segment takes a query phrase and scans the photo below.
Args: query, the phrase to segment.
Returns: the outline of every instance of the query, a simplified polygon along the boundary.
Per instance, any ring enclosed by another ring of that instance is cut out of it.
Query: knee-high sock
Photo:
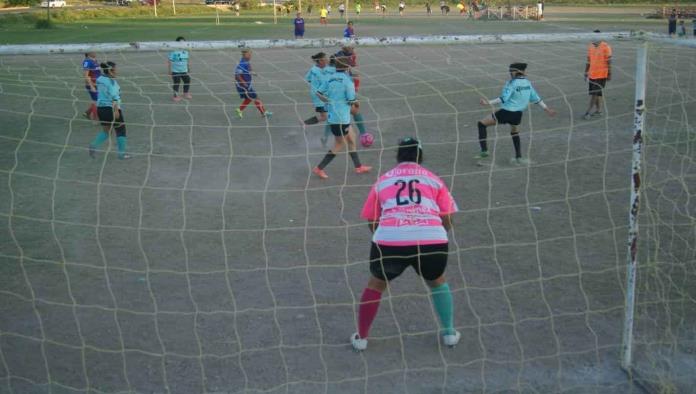
[[[322,160],[317,167],[320,169],[324,169],[335,157],[337,155],[330,150],[328,152]]]
[[[105,131],[100,131],[93,140],[90,145],[94,147],[95,148],[97,148],[108,139],[108,135]]]
[[[521,143],[520,139],[519,134],[515,133],[516,134],[512,134],[512,139],[515,151],[516,158],[521,158]]]
[[[332,134],[331,131],[330,126],[327,122],[325,125],[324,132],[324,139],[328,139],[331,134]]]
[[[125,136],[119,136],[121,137],[117,137],[117,143],[118,155],[122,157],[125,153],[127,148],[127,137]]]
[[[357,127],[359,130],[359,134],[361,135],[366,133],[366,129],[364,123],[364,119],[362,115],[363,114],[358,113],[353,116]]]
[[[245,98],[241,104],[239,108],[240,111],[244,111],[244,110],[252,101],[251,99]]]
[[[487,132],[486,127],[483,123],[479,122],[478,123],[478,129],[479,141],[480,147],[482,152],[487,152]]]
[[[264,115],[266,111],[263,104],[260,100],[255,100],[254,103],[259,112],[263,115]]]
[[[349,152],[351,158],[354,164],[354,167],[357,168],[361,166],[361,164],[358,153],[357,151],[351,151],[353,152]]]
[[[443,331],[443,334],[448,335],[453,335],[455,331],[453,321],[453,300],[449,285],[446,283],[438,287],[432,289],[432,300],[435,310],[439,317]]]
[[[365,288],[362,294],[359,307],[358,320],[358,333],[360,338],[364,339],[368,337],[371,326],[377,314],[379,307],[382,293],[376,290]]]

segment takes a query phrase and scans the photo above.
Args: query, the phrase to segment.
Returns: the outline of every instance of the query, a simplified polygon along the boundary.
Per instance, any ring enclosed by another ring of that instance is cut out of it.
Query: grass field
[[[267,38],[292,38],[292,18],[278,17],[278,24],[274,26],[272,16],[268,13],[243,14],[239,18],[227,12],[221,14],[221,25],[215,25],[215,15],[185,15],[159,18],[136,16],[125,18],[101,17],[97,19],[85,19],[62,23],[58,22],[56,28],[47,30],[37,30],[32,23],[3,23],[0,15],[0,44],[95,42],[128,42],[150,40],[169,40],[184,33],[190,40],[214,40]],[[610,8],[602,7],[549,7],[546,20],[542,22],[526,21],[507,22],[495,21],[473,21],[462,18],[457,15],[425,17],[422,9],[414,10],[404,19],[393,15],[383,19],[367,11],[356,23],[356,33],[360,36],[374,36],[416,34],[479,34],[588,31],[596,29],[608,31],[631,30],[666,31],[666,21],[645,18],[641,15],[654,11],[653,7],[637,7]],[[308,18],[306,38],[340,37],[344,26],[343,22],[333,17],[327,27],[319,26],[316,14]]]
[[[359,100],[376,145],[359,151],[363,162],[376,167],[373,174],[356,176],[342,155],[326,169],[331,178],[321,182],[309,172],[327,150],[320,145],[321,127],[299,126],[313,111],[303,78],[315,49],[255,50],[256,88],[275,117],[267,122],[251,107],[240,121],[233,114],[240,100],[233,90],[232,71],[239,54],[235,51],[195,51],[192,58],[193,100],[173,104],[165,67],[166,52],[98,53],[100,59],[118,62],[132,161],[117,161],[112,145],[91,161],[86,148],[99,126],[80,117],[88,103],[80,74],[81,55],[3,56],[0,65],[0,393],[453,393],[498,392],[641,393],[640,381],[660,392],[687,392],[695,385],[693,357],[696,346],[696,197],[696,137],[693,128],[696,103],[693,51],[655,46],[650,47],[636,334],[635,379],[630,379],[618,368],[623,314],[636,41],[614,42],[614,77],[607,87],[605,116],[581,120],[588,99],[582,75],[586,42],[358,48],[362,84]],[[417,136],[424,144],[426,166],[442,176],[462,209],[454,218],[447,275],[455,300],[455,321],[463,341],[453,350],[438,345],[438,327],[425,285],[409,270],[394,283],[383,299],[367,352],[352,353],[347,337],[354,332],[357,301],[368,277],[369,232],[358,213],[375,176],[395,166],[393,144],[405,135]],[[507,77],[507,63],[528,61],[530,78],[546,102],[560,112],[555,119],[532,107],[523,117],[521,147],[531,166],[511,166],[512,146],[507,128],[490,129],[491,166],[477,164],[476,121],[490,111],[477,103],[480,96],[495,97]],[[466,32],[568,31],[589,28],[587,15],[572,22],[517,23],[460,21],[451,16],[422,27],[424,18],[369,20],[358,28],[387,35],[466,28]],[[104,25],[104,31],[120,31],[131,40],[162,39],[179,34],[184,25],[169,21],[130,21],[142,31]],[[192,17],[189,38],[245,37],[230,26],[197,28]],[[71,23],[52,31],[55,41],[119,41],[74,31]],[[245,32],[257,38],[290,33],[288,27],[244,26]]]

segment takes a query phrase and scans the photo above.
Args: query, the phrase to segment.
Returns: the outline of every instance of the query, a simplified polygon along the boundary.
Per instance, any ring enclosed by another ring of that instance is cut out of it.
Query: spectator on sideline
[[[677,21],[678,17],[676,11],[676,9],[672,9],[672,11],[668,18],[668,34],[673,37],[676,33]]]

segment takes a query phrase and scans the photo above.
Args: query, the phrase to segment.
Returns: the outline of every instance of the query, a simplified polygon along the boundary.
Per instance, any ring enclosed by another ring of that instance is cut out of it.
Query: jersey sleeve
[[[510,99],[513,93],[513,90],[509,81],[508,83],[506,83],[502,90],[500,97],[501,101],[504,103]]]
[[[612,49],[608,44],[606,46],[605,44],[604,52],[605,58],[608,62],[612,56]]]
[[[538,94],[534,87],[530,84],[530,102],[535,103],[535,104],[540,102],[542,100],[540,96]]]
[[[371,221],[376,221],[380,219],[381,213],[381,205],[379,201],[378,196],[375,185],[371,189],[365,202],[361,213],[361,217],[366,220]]]
[[[171,62],[175,61],[175,52],[170,52],[168,55],[168,60]]]
[[[440,210],[440,215],[448,215],[454,213],[458,211],[458,207],[455,201],[447,187],[444,182],[440,181],[442,186],[438,191],[437,200],[437,204]]]
[[[82,69],[86,71],[90,71],[92,68],[90,63],[89,60],[84,60],[82,64]]]
[[[305,75],[305,81],[311,85],[314,86],[313,75],[313,69],[310,69]]]

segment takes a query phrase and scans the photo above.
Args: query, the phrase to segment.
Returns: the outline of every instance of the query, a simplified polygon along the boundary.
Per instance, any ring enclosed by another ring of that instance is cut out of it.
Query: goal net
[[[356,47],[362,84],[358,96],[374,146],[358,150],[363,163],[374,167],[372,174],[354,174],[348,158],[340,155],[326,170],[330,179],[322,181],[310,173],[326,152],[320,141],[324,126],[300,126],[314,111],[303,78],[316,51],[333,53],[338,47],[257,49],[252,57],[256,90],[273,117],[264,120],[251,105],[239,120],[233,72],[240,54],[234,49],[192,50],[192,99],[173,103],[164,50],[100,51],[96,57],[117,63],[131,160],[118,161],[113,140],[91,159],[86,148],[100,127],[81,116],[89,104],[81,73],[82,54],[5,55],[0,62],[0,392],[106,393],[349,392],[637,392],[638,387],[659,392],[685,392],[693,383],[696,308],[695,135],[695,49],[649,44],[633,359],[628,376],[620,368],[624,316],[636,51],[639,42],[613,40],[613,77],[606,87],[603,115],[582,119],[589,99],[583,75],[588,41],[549,42],[543,40],[517,43]],[[424,146],[425,166],[445,180],[461,210],[454,218],[446,276],[454,295],[455,325],[463,337],[454,349],[438,344],[439,325],[426,285],[410,270],[393,282],[385,293],[365,352],[352,353],[348,338],[355,331],[359,299],[369,277],[370,232],[358,213],[376,176],[394,167],[396,141],[405,136],[418,137]],[[478,100],[497,96],[508,77],[509,63],[528,62],[528,78],[557,116],[552,119],[535,106],[525,112],[521,126],[522,150],[530,165],[510,165],[513,152],[508,126],[489,127],[489,165],[478,165],[477,121],[492,111]]]

